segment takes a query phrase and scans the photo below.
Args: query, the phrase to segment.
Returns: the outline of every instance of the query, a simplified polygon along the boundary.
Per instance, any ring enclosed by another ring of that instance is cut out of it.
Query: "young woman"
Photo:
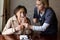
[[[25,28],[24,25],[27,27],[25,24],[25,23],[30,24],[31,24],[29,19],[26,17],[27,11],[27,10],[24,6],[20,5],[19,6],[15,8],[14,12],[14,16],[13,16],[10,18],[9,19],[6,25],[5,24],[5,28],[3,30],[2,35],[6,35],[5,38],[8,40],[12,40],[12,38],[10,36],[6,36],[9,35],[13,35],[11,34],[18,35],[25,33],[23,32]],[[16,38],[14,39],[13,40],[17,39]],[[7,37],[8,37],[8,38],[7,39]]]

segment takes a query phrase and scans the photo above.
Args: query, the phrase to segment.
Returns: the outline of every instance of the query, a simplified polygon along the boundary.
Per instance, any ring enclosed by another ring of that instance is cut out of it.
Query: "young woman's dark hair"
[[[16,7],[14,11],[15,16],[17,12],[22,8],[23,8],[25,13],[27,13],[27,10],[25,6],[20,5]]]

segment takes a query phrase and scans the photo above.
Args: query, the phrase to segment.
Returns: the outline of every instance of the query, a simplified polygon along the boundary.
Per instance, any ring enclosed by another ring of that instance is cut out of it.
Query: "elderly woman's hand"
[[[33,25],[31,25],[27,23],[23,23],[23,25],[24,25],[26,29],[32,29]]]
[[[36,23],[38,22],[37,18],[33,18],[33,22]]]

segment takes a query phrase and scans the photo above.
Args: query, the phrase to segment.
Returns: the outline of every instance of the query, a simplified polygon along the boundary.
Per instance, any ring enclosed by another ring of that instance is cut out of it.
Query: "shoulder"
[[[51,7],[47,7],[45,11],[48,12],[54,12],[54,11]]]
[[[10,21],[14,20],[15,16],[15,15],[11,17],[7,20]]]
[[[34,9],[37,9],[37,7],[34,7]]]
[[[38,10],[37,9],[37,7],[34,7],[34,11]]]
[[[52,14],[50,15],[55,14],[54,10],[50,7],[49,7],[45,9],[46,16],[47,15],[49,15]]]

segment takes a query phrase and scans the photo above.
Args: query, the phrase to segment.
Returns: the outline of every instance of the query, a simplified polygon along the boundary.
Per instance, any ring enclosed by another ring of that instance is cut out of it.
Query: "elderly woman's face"
[[[37,0],[36,3],[36,8],[37,6],[38,10],[42,10],[44,6],[42,2],[43,1],[39,1]]]
[[[26,17],[26,14],[24,9],[22,7],[16,14],[17,16],[22,18]]]

